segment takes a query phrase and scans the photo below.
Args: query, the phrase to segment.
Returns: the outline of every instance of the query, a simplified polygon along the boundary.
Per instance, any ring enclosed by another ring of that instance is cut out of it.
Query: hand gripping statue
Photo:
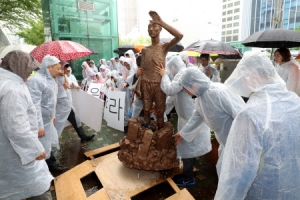
[[[165,66],[165,58],[167,53],[170,48],[178,43],[184,35],[174,28],[164,22],[160,17],[155,11],[150,11],[149,14],[152,18],[148,26],[148,32],[151,39],[152,44],[142,49],[142,61],[141,66],[144,70],[144,73],[141,79],[141,97],[143,101],[144,116],[144,120],[150,125],[150,111],[153,105],[153,101],[155,104],[157,115],[157,121],[158,129],[163,128],[164,124],[164,116],[166,96],[160,87],[161,80],[161,76],[155,71],[155,67],[159,65]],[[163,27],[167,31],[175,37],[169,42],[164,44],[160,43],[160,39],[159,35]]]

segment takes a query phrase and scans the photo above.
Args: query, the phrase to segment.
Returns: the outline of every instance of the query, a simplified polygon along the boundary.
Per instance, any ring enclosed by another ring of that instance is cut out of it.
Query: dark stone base
[[[172,137],[173,133],[173,126],[170,122],[165,122],[163,129],[158,130],[157,125],[155,121],[151,121],[151,125],[155,126],[157,131],[153,132],[151,130],[144,127],[141,124],[136,118],[131,118],[128,122],[128,131],[127,135],[120,142],[120,150],[118,154],[119,159],[126,167],[138,169],[159,171],[173,168],[178,167],[178,161],[176,151],[176,147],[174,138]]]

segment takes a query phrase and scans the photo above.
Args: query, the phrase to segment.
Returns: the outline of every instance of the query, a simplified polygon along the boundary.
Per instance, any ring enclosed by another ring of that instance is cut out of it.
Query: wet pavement
[[[95,138],[91,141],[84,144],[80,144],[80,140],[72,126],[66,127],[60,139],[60,150],[55,150],[54,154],[59,164],[63,166],[66,166],[70,169],[83,162],[87,159],[84,155],[85,152],[90,151],[105,146],[118,142],[124,137],[124,133],[107,126],[105,121],[103,119],[101,132],[96,132],[87,126],[84,125],[85,134],[96,134]],[[195,167],[200,170],[195,173],[196,186],[187,188],[194,198],[198,200],[209,200],[213,199],[217,186],[217,176],[215,166],[208,162],[206,156],[196,157]],[[173,189],[169,187],[167,183],[163,183],[131,199],[135,200],[157,200],[164,199],[174,193]],[[95,174],[91,174],[91,175],[81,180],[82,183],[88,197],[89,196],[99,190],[102,186],[100,182],[98,182]],[[172,113],[170,121],[177,128],[177,115]],[[57,199],[56,198],[54,187],[51,187],[53,200]],[[52,175],[57,176],[60,174],[58,173]]]

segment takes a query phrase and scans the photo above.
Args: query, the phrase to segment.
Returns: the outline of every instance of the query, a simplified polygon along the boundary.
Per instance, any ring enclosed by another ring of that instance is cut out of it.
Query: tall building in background
[[[274,21],[273,21],[275,9],[274,11],[274,5],[276,0],[252,0],[251,23],[251,27],[250,34],[252,34],[259,31],[271,29]],[[283,0],[283,29],[292,29],[292,30],[300,26],[300,1],[294,0]]]
[[[69,40],[80,43],[84,46],[93,48],[97,50],[99,54],[90,56],[90,59],[95,61],[97,66],[99,59],[104,58],[108,59],[112,58],[115,54],[113,54],[113,50],[118,47],[118,32],[117,9],[117,5],[116,0],[85,0],[87,1],[79,0],[42,0],[43,17],[46,37],[47,40]],[[72,61],[71,65],[76,76],[80,78],[82,69],[81,64],[86,58],[78,59]]]

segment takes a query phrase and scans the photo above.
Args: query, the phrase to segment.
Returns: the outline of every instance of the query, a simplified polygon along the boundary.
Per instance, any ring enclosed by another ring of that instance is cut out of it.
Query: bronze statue
[[[158,14],[154,11],[150,11],[149,14],[152,18],[148,26],[148,33],[151,38],[152,44],[142,49],[142,61],[141,66],[144,70],[144,73],[141,78],[141,90],[143,102],[144,116],[144,120],[150,125],[150,111],[152,107],[154,101],[155,105],[157,114],[157,121],[158,129],[163,128],[164,124],[164,116],[166,96],[160,87],[161,80],[161,76],[155,71],[155,67],[159,65],[165,66],[165,58],[167,53],[170,48],[178,43],[184,35],[174,28],[163,21]],[[160,43],[160,39],[159,35],[163,27],[167,31],[175,37],[169,42],[164,44]]]

